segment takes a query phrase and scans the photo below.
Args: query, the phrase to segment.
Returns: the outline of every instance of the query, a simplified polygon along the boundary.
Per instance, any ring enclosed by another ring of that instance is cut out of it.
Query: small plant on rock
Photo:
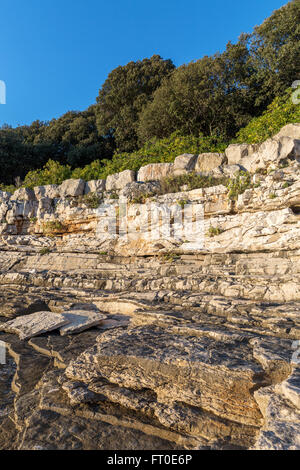
[[[61,233],[67,230],[66,229],[66,228],[64,224],[63,224],[59,221],[49,221],[43,223],[43,233],[46,235],[52,235],[55,233]]]
[[[51,251],[48,247],[45,247],[43,248],[39,251],[39,253],[42,257],[43,256],[52,252]]]
[[[188,204],[188,200],[177,200],[177,204],[183,209],[186,204]]]
[[[251,182],[251,177],[250,173],[243,171],[239,171],[241,172],[238,172],[235,178],[230,179],[230,180],[227,185],[228,191],[228,195],[229,199],[233,200],[237,200],[238,199],[238,195],[242,194],[248,189],[253,188],[253,184]]]
[[[219,235],[225,231],[219,227],[215,227],[211,225],[209,228],[208,232],[208,236],[211,237],[213,237]]]
[[[80,196],[77,201],[79,206],[79,204],[83,204],[87,206],[88,208],[93,209],[97,209],[102,202],[103,199],[96,193],[94,192],[90,192],[90,193],[83,195],[85,196]]]

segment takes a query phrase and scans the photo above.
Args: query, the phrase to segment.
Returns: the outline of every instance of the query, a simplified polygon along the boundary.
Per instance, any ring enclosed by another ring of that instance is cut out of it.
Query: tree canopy
[[[200,149],[211,141],[212,148],[243,138],[258,140],[281,122],[288,122],[298,116],[288,99],[286,90],[290,88],[293,82],[300,79],[300,0],[294,0],[277,10],[251,33],[243,33],[235,44],[229,42],[223,52],[201,58],[176,68],[170,59],[165,60],[158,55],[117,67],[110,73],[100,89],[96,102],[84,111],[69,111],[60,117],[49,122],[35,121],[30,125],[14,128],[4,124],[0,130],[0,184],[15,184],[15,179],[22,180],[29,171],[37,172],[51,160],[46,170],[57,174],[64,167],[71,174],[74,169],[87,168],[87,174],[104,174],[127,165],[135,169],[140,161],[159,161],[164,157],[157,155],[157,142],[179,141],[187,143],[197,141]],[[271,113],[268,107],[273,101]]]

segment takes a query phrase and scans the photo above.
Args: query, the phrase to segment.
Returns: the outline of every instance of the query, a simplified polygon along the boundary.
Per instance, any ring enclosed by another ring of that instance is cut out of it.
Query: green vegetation
[[[166,252],[168,253],[163,253],[163,254],[159,256],[159,258],[166,262],[170,262],[171,263],[179,259],[180,259],[180,255],[173,252]]]
[[[43,248],[39,251],[39,253],[42,257],[43,256],[52,252],[51,251],[49,248],[45,247]]]
[[[184,209],[185,205],[188,204],[188,200],[177,200],[177,204],[183,209]]]
[[[229,179],[226,177],[216,178],[209,176],[203,176],[193,172],[184,175],[174,176],[167,177],[161,180],[161,189],[160,193],[163,194],[180,192],[182,187],[182,186],[186,186],[187,190],[191,190],[201,188],[205,188],[214,186],[222,184],[227,186]]]
[[[104,199],[94,192],[91,192],[87,194],[79,197],[76,200],[76,204],[78,205],[85,204],[88,208],[93,209],[97,209],[102,202],[103,200]]]
[[[137,170],[144,165],[157,162],[172,162],[176,156],[185,153],[222,152],[230,142],[261,142],[275,133],[285,124],[300,121],[300,106],[291,102],[291,84],[300,77],[300,0],[294,0],[276,11],[250,34],[242,34],[236,44],[228,43],[224,52],[196,60],[176,68],[171,60],[164,60],[158,55],[118,67],[110,73],[101,88],[94,104],[84,111],[69,111],[62,116],[49,122],[34,121],[31,125],[14,128],[4,124],[0,130],[0,190],[14,191],[16,187],[24,186],[31,187],[48,184],[59,184],[67,178],[104,179],[109,175],[128,169]]]
[[[217,236],[224,232],[224,230],[223,230],[219,227],[215,227],[211,225],[209,228],[208,232],[208,236],[211,237]]]
[[[228,197],[233,200],[237,200],[238,199],[238,195],[242,194],[248,189],[252,188],[254,186],[251,182],[251,176],[248,172],[241,171],[237,173],[235,177],[229,180],[226,186],[227,186],[228,190]]]
[[[274,199],[278,196],[274,193],[270,193],[269,195],[269,199]]]
[[[277,97],[274,100],[268,107],[266,111],[259,117],[252,119],[249,124],[238,132],[236,141],[239,143],[260,143],[278,133],[283,126],[289,123],[300,123],[300,106],[293,103],[291,97],[292,93],[292,89],[288,89],[283,96]]]
[[[44,222],[42,227],[43,229],[43,233],[46,235],[51,235],[57,233],[61,233],[65,231],[66,229],[66,228],[63,223],[62,223],[59,221],[47,221],[49,222]]]

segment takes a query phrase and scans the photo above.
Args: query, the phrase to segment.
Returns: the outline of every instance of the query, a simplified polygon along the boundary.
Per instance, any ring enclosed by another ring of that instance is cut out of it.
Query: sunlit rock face
[[[68,180],[60,186],[50,185],[29,190],[20,189],[13,195],[0,191],[0,358],[6,357],[0,367],[0,449],[141,449],[166,450],[195,449],[300,449],[300,203],[299,124],[285,126],[279,134],[261,145],[231,145],[224,154],[180,155],[173,164],[148,165],[137,173],[125,171],[105,181]],[[189,190],[183,186],[179,192],[163,192],[162,178],[192,172],[235,178],[231,173],[236,165],[244,170],[245,185],[241,191],[230,183]]]

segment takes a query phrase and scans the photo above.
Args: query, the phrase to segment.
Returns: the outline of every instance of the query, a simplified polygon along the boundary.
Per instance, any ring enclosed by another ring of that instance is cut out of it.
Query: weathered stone
[[[122,172],[108,176],[106,182],[106,189],[107,191],[120,190],[124,188],[127,184],[135,181],[135,172],[131,170],[126,170]]]
[[[158,163],[154,164],[150,164],[140,168],[140,169],[137,176],[137,181],[145,182],[150,181],[158,181],[166,177],[171,175],[174,169],[174,164],[170,163]]]
[[[173,169],[173,173],[174,175],[178,175],[186,173],[194,170],[195,168],[196,163],[197,159],[197,155],[189,154],[184,154],[175,158]]]
[[[46,312],[39,312],[32,314],[18,317],[15,319],[7,322],[0,325],[0,331],[5,331],[9,333],[14,333],[19,335],[20,339],[24,340],[40,335],[40,334],[58,329],[68,323],[68,320],[61,315],[57,314],[48,311]]]
[[[31,201],[35,200],[35,195],[34,191],[28,188],[21,188],[17,190],[16,190],[12,196],[11,195],[11,200],[16,201]]]
[[[229,196],[227,187],[220,185],[189,190],[189,185],[174,194],[175,184],[168,187],[158,182],[130,182],[117,194],[103,194],[103,202],[97,211],[89,209],[81,197],[54,198],[38,196],[38,200],[16,201],[2,197],[0,203],[0,339],[6,347],[6,365],[0,366],[0,449],[132,449],[264,449],[300,449],[299,371],[300,309],[300,165],[297,160],[297,134],[275,136],[250,155],[242,151],[241,161],[227,173],[232,174],[248,160],[249,168],[263,171],[244,180],[245,188],[233,188]],[[189,204],[199,209],[200,217],[196,226],[184,231],[180,220],[189,220]],[[188,172],[190,156],[179,156],[180,171]],[[200,174],[226,174],[227,165]],[[27,342],[8,332],[36,335]],[[160,209],[159,217],[153,217],[154,206]],[[53,233],[43,231],[48,221]],[[65,324],[58,326],[65,315],[70,315]],[[119,205],[126,197],[130,200],[127,206]],[[30,322],[30,315],[36,312],[36,322]],[[12,330],[10,324],[11,318],[18,325]],[[175,174],[172,163],[169,175]],[[59,321],[50,323],[54,315]],[[59,331],[69,329],[64,336]]]
[[[259,146],[258,144],[253,145],[249,144],[232,144],[226,148],[225,153],[226,156],[228,161],[228,165],[243,164],[242,162],[244,158],[249,157],[258,150]]]
[[[223,164],[224,162],[225,156],[224,154],[216,153],[203,153],[198,156],[195,166],[195,171],[198,172],[208,172],[217,168]]]
[[[245,171],[245,168],[238,164],[233,164],[229,165],[223,165],[222,168],[223,172],[225,176],[229,176],[231,178],[235,177],[240,171]]]
[[[47,185],[43,186],[39,186],[34,188],[35,197],[39,200],[45,198],[53,199],[55,198],[59,198],[60,196],[60,187],[57,185]]]
[[[126,198],[131,201],[142,202],[146,200],[149,197],[155,196],[155,195],[160,193],[161,189],[161,185],[160,185],[159,181],[155,181],[146,183],[140,182],[135,182],[127,184],[123,190],[122,190],[120,195],[124,198]]]
[[[279,139],[282,137],[288,137],[292,139],[296,139],[300,140],[300,123],[296,123],[292,124],[288,124],[281,129],[274,137],[275,139]]]
[[[91,180],[85,184],[85,188],[84,193],[87,194],[91,192],[99,194],[100,193],[104,192],[106,189],[106,180]]]
[[[6,202],[11,198],[12,194],[10,192],[2,191],[0,189],[0,203],[2,202]]]
[[[70,179],[65,181],[61,184],[59,189],[61,198],[62,197],[75,197],[83,195],[85,187],[85,182],[81,179]]]
[[[62,315],[67,322],[65,325],[60,328],[60,334],[63,336],[67,335],[81,332],[94,326],[100,325],[102,321],[107,318],[107,316],[96,311],[80,310],[71,310],[73,311],[64,312]]]

